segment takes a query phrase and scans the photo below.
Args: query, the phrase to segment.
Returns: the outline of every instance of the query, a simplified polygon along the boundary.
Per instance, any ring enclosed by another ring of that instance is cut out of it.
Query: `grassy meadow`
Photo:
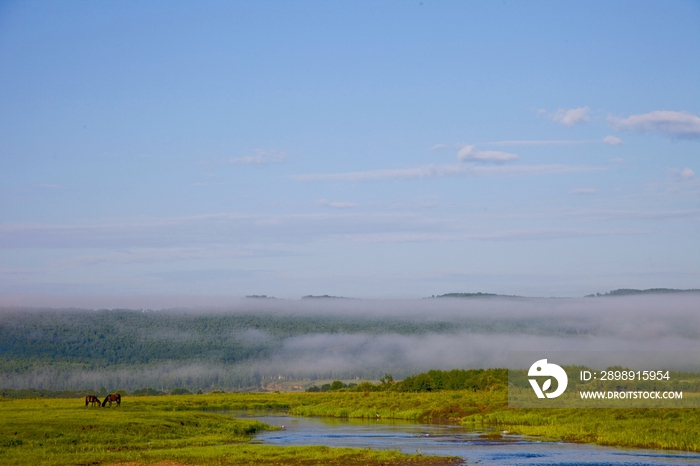
[[[392,464],[439,465],[450,464],[452,460],[433,457],[404,455],[395,451],[318,447],[278,447],[251,443],[253,433],[276,428],[257,421],[238,419],[211,411],[236,407],[280,407],[274,395],[268,395],[267,399],[248,404],[237,395],[190,395],[159,397],[125,397],[120,408],[85,407],[82,399],[0,399],[0,464],[5,466],[18,465],[106,465],[124,463],[148,464],[168,461],[191,465],[249,465],[272,464],[299,465],[323,464],[336,465],[350,464],[369,465]]]
[[[320,447],[278,447],[251,443],[253,433],[275,428],[254,420],[236,419],[220,412],[235,410],[285,410],[294,415],[376,419],[401,419],[428,422],[459,423],[471,429],[491,428],[491,437],[499,437],[501,431],[552,440],[645,448],[700,452],[700,412],[696,409],[510,409],[507,405],[507,391],[499,389],[479,391],[467,390],[414,393],[385,391],[370,392],[342,391],[314,393],[243,393],[155,396],[124,396],[121,408],[85,407],[82,399],[0,399],[0,465],[49,465],[82,464],[107,465],[128,462],[150,464],[168,460],[191,465],[266,464],[308,465],[313,464],[450,464],[450,460],[431,457],[403,455],[397,452]]]

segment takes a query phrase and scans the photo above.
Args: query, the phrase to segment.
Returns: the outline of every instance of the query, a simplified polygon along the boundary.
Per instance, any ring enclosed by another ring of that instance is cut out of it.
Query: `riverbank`
[[[282,447],[256,444],[251,442],[253,434],[277,428],[258,421],[239,419],[205,410],[233,396],[192,396],[131,397],[122,399],[122,406],[109,408],[85,407],[82,399],[29,399],[0,401],[0,464],[5,466],[86,464],[93,465],[133,464],[141,465],[157,463],[173,465],[246,465],[279,464],[293,466],[317,464],[337,465],[354,464],[372,466],[386,465],[445,466],[459,464],[460,460],[419,455],[407,455],[394,451],[323,447]]]
[[[598,445],[700,452],[700,409],[509,409],[506,390],[489,391],[447,391],[423,393],[367,392],[285,393],[274,394],[248,393],[224,395],[207,395],[206,403],[219,409],[283,409],[294,415],[368,419],[396,419],[461,424],[469,428],[494,428],[512,433],[538,437],[544,440],[597,444]]]

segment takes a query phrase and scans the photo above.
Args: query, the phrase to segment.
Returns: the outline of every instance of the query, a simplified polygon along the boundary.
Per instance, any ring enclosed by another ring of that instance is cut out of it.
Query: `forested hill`
[[[319,316],[176,313],[160,311],[106,310],[97,311],[75,310],[4,312],[0,316],[0,357],[4,359],[5,367],[12,360],[27,363],[60,362],[75,362],[87,364],[91,367],[104,367],[117,364],[145,364],[154,362],[205,359],[209,361],[234,362],[269,356],[283,339],[292,336],[319,333],[348,333],[381,334],[392,333],[410,335],[432,332],[442,333],[454,330],[454,323],[434,321],[420,322],[397,319],[377,319]]]
[[[310,339],[313,351],[314,336],[321,338],[336,335],[360,335],[363,339],[375,335],[417,335],[450,333],[466,326],[482,331],[493,331],[494,322],[474,322],[457,325],[453,322],[412,320],[397,318],[381,318],[275,314],[218,313],[120,310],[52,310],[0,309],[0,388],[44,388],[54,390],[99,388],[103,386],[132,390],[146,386],[168,389],[184,387],[194,390],[202,388],[227,389],[259,387],[263,377],[277,377],[280,372],[294,378],[293,370],[280,363],[273,367],[268,362],[286,353],[285,344],[306,338]],[[383,374],[384,367],[368,367],[360,370],[317,368],[309,362],[303,371],[305,377],[326,377],[345,378],[358,376],[375,378]],[[402,368],[408,373],[414,368],[406,366]]]
[[[80,363],[92,368],[171,361],[199,360],[228,363],[267,357],[279,349],[282,341],[291,337],[322,334],[404,335],[441,334],[465,331],[477,333],[506,333],[555,334],[580,333],[581,329],[563,329],[560,323],[549,326],[546,321],[529,318],[518,318],[454,317],[435,320],[395,317],[311,315],[297,315],[266,313],[219,313],[119,310],[5,310],[0,311],[0,370],[46,363]]]
[[[552,326],[543,320],[460,316],[426,318],[414,313],[411,317],[402,317],[401,313],[370,315],[297,314],[268,312],[205,312],[183,311],[4,309],[0,311],[0,388],[22,389],[26,388],[58,390],[108,387],[132,390],[149,386],[164,389],[183,387],[190,389],[226,389],[259,387],[263,378],[378,378],[388,370],[399,376],[406,376],[425,368],[436,367],[426,359],[432,352],[419,356],[412,351],[419,345],[446,345],[445,340],[435,335],[451,335],[459,345],[464,341],[457,333],[492,333],[563,334],[580,332],[581,328],[562,328],[559,322]],[[435,358],[437,366],[449,368],[438,354]],[[454,367],[462,363],[458,354]],[[418,366],[413,362],[417,359],[424,361]]]
[[[649,296],[609,299],[552,299],[488,297],[484,299],[442,299],[391,301],[372,301],[337,299],[307,299],[296,301],[252,299],[238,304],[236,310],[176,310],[164,311],[112,310],[0,309],[0,388],[66,390],[117,388],[131,391],[149,386],[162,391],[183,387],[192,391],[259,387],[271,380],[323,380],[377,379],[387,372],[399,378],[433,369],[471,369],[502,366],[508,348],[549,348],[553,342],[563,348],[601,348],[619,336],[628,340],[631,348],[650,347],[660,341],[700,342],[697,309],[699,296],[695,293],[672,293]],[[629,340],[629,335],[644,335],[638,342]]]

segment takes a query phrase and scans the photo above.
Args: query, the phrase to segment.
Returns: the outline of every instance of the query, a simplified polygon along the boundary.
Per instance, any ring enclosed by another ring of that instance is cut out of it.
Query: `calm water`
[[[468,465],[493,466],[512,465],[609,466],[616,465],[635,466],[700,464],[700,455],[681,452],[610,448],[587,445],[533,441],[521,436],[505,435],[499,440],[484,439],[485,432],[470,431],[458,426],[421,424],[406,422],[349,420],[293,417],[281,414],[264,415],[247,413],[236,413],[236,417],[241,417],[257,419],[272,425],[285,426],[287,430],[262,433],[255,438],[265,444],[284,445],[324,445],[336,447],[370,447],[376,449],[396,449],[406,453],[418,453],[464,457]]]

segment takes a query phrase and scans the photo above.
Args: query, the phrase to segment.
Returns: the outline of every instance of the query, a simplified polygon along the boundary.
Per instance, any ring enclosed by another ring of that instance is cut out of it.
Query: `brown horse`
[[[119,393],[115,393],[117,394],[111,394],[107,395],[102,403],[102,407],[105,407],[108,402],[111,408],[112,402],[116,402],[118,408],[119,406],[120,408],[121,398],[121,397]]]
[[[101,403],[99,399],[96,396],[92,395],[87,395],[85,401],[85,406],[89,406],[87,405],[90,404],[94,407],[96,403],[99,406]]]

